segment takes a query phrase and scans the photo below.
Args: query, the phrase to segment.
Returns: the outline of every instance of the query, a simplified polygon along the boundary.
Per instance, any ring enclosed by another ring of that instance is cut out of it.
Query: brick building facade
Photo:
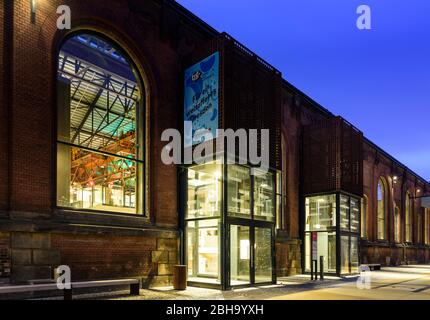
[[[183,109],[182,80],[189,56],[219,34],[196,17],[172,1],[150,0],[122,0],[96,1],[58,0],[38,1],[33,22],[29,1],[4,0],[0,6],[0,129],[0,281],[23,282],[30,280],[51,278],[55,267],[61,264],[70,265],[74,280],[132,277],[140,277],[145,285],[166,284],[171,283],[173,266],[181,262],[181,242],[182,228],[178,196],[180,190],[177,166],[166,166],[161,161],[161,153],[164,145],[159,139],[166,128],[178,128]],[[113,212],[106,213],[58,208],[56,200],[56,148],[57,68],[59,51],[66,38],[77,31],[100,33],[123,49],[135,64],[145,86],[146,125],[146,156],[145,214],[132,216]],[[360,257],[362,263],[398,264],[412,262],[426,263],[429,259],[430,247],[428,212],[421,208],[420,196],[430,195],[430,184],[365,138],[363,144],[363,189],[367,205],[364,213]],[[303,127],[334,118],[332,114],[283,79],[281,96],[282,170],[282,214],[278,216],[275,241],[276,275],[281,276],[304,272],[304,216],[304,200],[301,193],[302,177]],[[378,182],[382,176],[384,183],[386,237],[378,239]],[[68,4],[72,11],[72,31],[57,30],[57,6]],[[411,217],[412,239],[405,240],[405,195],[408,190],[412,198]],[[395,229],[395,220],[400,227]]]

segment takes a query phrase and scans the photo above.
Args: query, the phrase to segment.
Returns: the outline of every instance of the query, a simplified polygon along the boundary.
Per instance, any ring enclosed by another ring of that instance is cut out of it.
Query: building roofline
[[[210,36],[219,36],[221,33],[204,21],[180,4],[174,0],[161,0],[176,12],[187,18],[190,22],[195,24],[199,27]],[[289,82],[286,79],[282,78],[282,82],[284,86],[292,91],[303,99],[307,102],[317,111],[328,117],[335,117],[335,115],[326,108],[321,105]],[[365,142],[392,161],[396,163],[396,165],[402,168],[423,182],[430,187],[430,182],[409,168],[380,147],[370,140],[364,136],[364,142]],[[253,51],[246,48],[251,52]]]

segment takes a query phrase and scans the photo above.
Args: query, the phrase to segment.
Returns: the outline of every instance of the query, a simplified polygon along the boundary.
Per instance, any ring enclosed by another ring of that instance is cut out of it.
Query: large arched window
[[[385,240],[387,231],[386,229],[387,211],[387,185],[384,179],[380,178],[378,182],[377,191],[377,223],[378,239],[383,240]]]
[[[361,201],[361,237],[363,238],[367,238],[367,222],[368,204],[368,198],[365,194]]]
[[[425,221],[424,222],[424,242],[427,246],[428,245],[430,244],[430,235],[429,231],[430,225],[430,209],[426,208],[425,210],[424,217]]]
[[[412,203],[411,198],[409,192],[406,193],[405,202],[405,241],[408,242],[412,242],[412,225],[411,221],[412,207]]]
[[[401,221],[400,210],[398,206],[395,206],[394,211],[394,239],[396,243],[400,243],[401,241]]]
[[[132,62],[120,48],[103,37],[85,33],[80,33],[68,38],[61,47],[58,60],[57,120],[57,205],[61,207],[135,214],[143,214],[144,184],[144,139],[145,113],[142,102],[143,88]]]

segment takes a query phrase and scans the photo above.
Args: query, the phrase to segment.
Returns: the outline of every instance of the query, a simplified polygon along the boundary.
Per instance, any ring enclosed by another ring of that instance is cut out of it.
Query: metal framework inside
[[[69,183],[71,191],[70,198],[66,195],[66,203],[78,208],[112,209],[112,207],[125,207],[136,208],[136,180],[137,162],[143,161],[142,152],[138,142],[141,137],[141,131],[138,127],[139,117],[138,111],[141,92],[131,66],[119,51],[102,39],[91,35],[82,34],[67,40],[60,51],[58,65],[58,81],[67,84],[66,89],[69,103],[64,103],[60,112],[64,117],[58,119],[59,142],[68,146],[66,152],[70,154],[70,163],[63,166],[69,168],[70,182],[67,178],[65,183]],[[113,199],[112,192],[116,189],[117,196]]]

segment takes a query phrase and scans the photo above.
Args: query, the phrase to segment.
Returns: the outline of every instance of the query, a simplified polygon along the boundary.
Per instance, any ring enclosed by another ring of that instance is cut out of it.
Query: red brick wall
[[[150,155],[150,195],[151,215],[159,226],[176,226],[178,221],[176,198],[176,167],[162,165],[160,158],[161,149],[160,140],[161,132],[167,128],[178,127],[181,91],[180,87],[181,57],[176,51],[174,43],[182,39],[169,39],[182,33],[180,26],[166,36],[164,24],[168,23],[169,19],[162,16],[162,9],[152,1],[136,2],[112,0],[104,2],[102,7],[98,1],[63,0],[38,2],[35,24],[30,23],[30,1],[14,1],[14,28],[13,99],[11,119],[13,126],[11,133],[13,140],[11,159],[11,210],[18,211],[50,213],[55,205],[53,201],[54,189],[53,133],[55,129],[54,117],[55,103],[55,73],[56,51],[65,33],[56,29],[57,5],[64,4],[71,6],[73,28],[88,28],[101,32],[115,40],[129,53],[142,72],[150,98],[150,136],[151,142],[148,148]],[[2,190],[8,186],[7,180],[0,179],[0,207],[2,203]],[[136,11],[130,11],[129,3],[133,3],[137,7]],[[197,31],[187,31],[189,36]],[[0,142],[0,149],[4,145]]]
[[[7,159],[8,137],[8,129],[6,96],[9,91],[6,84],[10,82],[7,80],[5,71],[7,64],[8,66],[9,54],[8,56],[10,46],[9,46],[4,34],[5,30],[9,28],[10,24],[10,17],[6,18],[5,15],[5,7],[8,1],[4,1],[0,6],[0,84],[0,210],[6,210],[8,206],[8,163]]]
[[[326,117],[316,112],[310,108],[303,102],[291,93],[284,89],[283,99],[284,101],[282,109],[282,123],[281,127],[282,133],[283,174],[284,188],[286,195],[284,210],[284,227],[290,238],[297,238],[300,236],[299,231],[299,215],[300,209],[299,196],[300,168],[301,126],[320,120]]]
[[[101,279],[133,277],[137,277],[148,278],[148,282],[163,282],[167,283],[171,280],[173,265],[178,263],[178,243],[177,239],[148,237],[114,236],[63,234],[52,234],[52,248],[60,251],[61,259],[61,264],[70,266],[72,274],[72,280]]]

